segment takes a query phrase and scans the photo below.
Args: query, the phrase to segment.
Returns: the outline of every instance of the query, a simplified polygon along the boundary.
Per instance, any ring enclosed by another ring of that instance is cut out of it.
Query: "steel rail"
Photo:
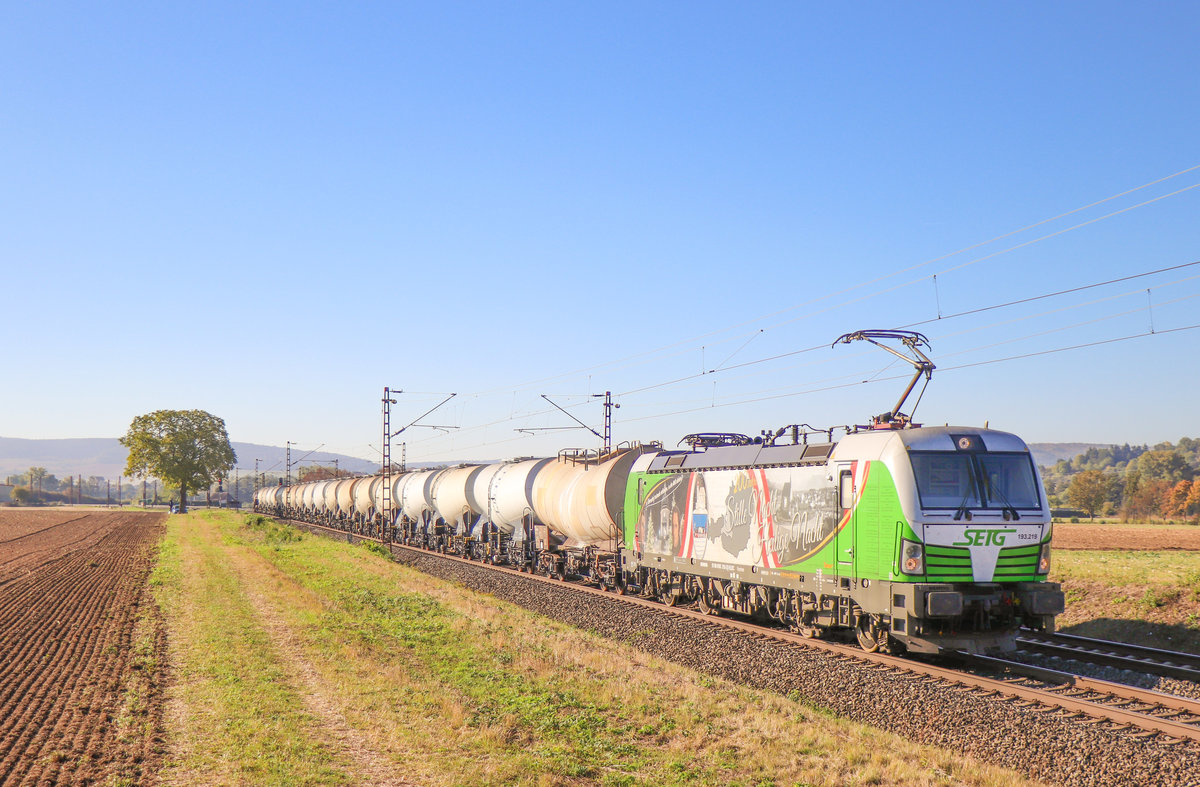
[[[959,670],[881,653],[870,653],[853,646],[844,645],[765,627],[736,619],[668,605],[637,596],[620,594],[540,575],[393,542],[384,544],[394,553],[398,550],[503,572],[566,590],[640,607],[664,616],[686,618],[711,626],[733,630],[760,640],[773,640],[793,645],[822,650],[838,656],[878,665],[900,672],[933,678],[971,690],[1042,706],[1167,736],[1182,741],[1200,742],[1200,726],[1045,689],[1017,685],[1013,681],[982,677]],[[1170,708],[1177,713],[1192,713],[1192,710],[1173,709],[1171,703],[1182,698],[1071,674],[1036,668],[1062,682],[1059,691],[1072,690],[1119,696],[1118,691],[1125,691],[1147,699],[1121,698],[1161,708]],[[349,542],[368,541],[383,543],[379,538],[297,520],[283,520],[293,524],[338,535]],[[1200,718],[1200,702],[1185,700],[1194,711]],[[1026,668],[1024,664],[996,660],[999,665]],[[982,660],[988,657],[969,656],[971,660]]]
[[[1091,692],[1109,698],[1109,702],[1136,703],[1165,711],[1170,716],[1156,716],[1148,711],[1142,714],[1149,718],[1172,721],[1194,731],[1190,738],[1200,741],[1200,701],[1185,697],[1158,692],[1129,685],[999,658],[973,654],[960,654],[958,659],[981,666],[1002,669],[1049,683],[1061,685],[1048,690],[1054,692],[1066,690]],[[1195,718],[1191,721],[1179,721],[1173,717],[1184,714]]]
[[[1196,682],[1200,682],[1200,656],[1193,654],[1058,633],[1024,632],[1017,637],[1017,642],[1022,648],[1056,656]]]

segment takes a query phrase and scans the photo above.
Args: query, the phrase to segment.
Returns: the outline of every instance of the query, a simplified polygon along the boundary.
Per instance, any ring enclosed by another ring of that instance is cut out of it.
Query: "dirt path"
[[[5,512],[0,519],[0,704],[0,784],[33,783],[81,783],[115,781],[143,784],[153,779],[161,729],[161,627],[149,598],[146,579],[154,561],[154,545],[162,532],[163,515],[134,512],[63,512],[48,517],[44,512]]]
[[[405,779],[393,763],[367,746],[363,736],[350,727],[337,699],[330,691],[330,686],[307,659],[302,644],[289,627],[284,617],[282,590],[293,600],[305,591],[261,558],[247,551],[230,548],[227,553],[234,570],[242,580],[241,584],[290,680],[296,687],[308,711],[319,720],[326,735],[325,742],[355,766],[355,779],[360,783],[393,787],[415,787],[414,783]]]

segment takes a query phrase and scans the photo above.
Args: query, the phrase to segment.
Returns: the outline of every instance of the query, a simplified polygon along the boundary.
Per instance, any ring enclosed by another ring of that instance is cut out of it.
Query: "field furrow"
[[[130,684],[134,678],[135,630],[147,613],[146,582],[154,560],[154,546],[162,532],[162,514],[95,512],[36,528],[13,526],[11,514],[0,518],[0,564],[8,574],[0,589],[0,649],[6,654],[0,672],[0,784],[129,781],[141,783],[154,778],[145,756],[154,752],[145,737],[157,735],[156,724],[141,725],[133,736],[122,732]],[[153,718],[161,715],[161,710],[139,706],[139,712]]]

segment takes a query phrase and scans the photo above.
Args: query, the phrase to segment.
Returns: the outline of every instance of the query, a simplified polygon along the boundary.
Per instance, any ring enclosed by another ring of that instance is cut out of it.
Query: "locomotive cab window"
[[[937,452],[912,452],[910,456],[922,508],[947,508],[1040,509],[1040,496],[1030,456],[1024,453],[982,453],[976,454]]]
[[[841,471],[839,481],[839,504],[842,509],[847,509],[853,507],[854,495],[854,488],[853,475],[851,471]]]
[[[978,457],[982,472],[985,493],[991,507],[1006,506],[1021,509],[1031,509],[1040,508],[1040,497],[1037,484],[1028,457],[1022,454],[983,454]]]

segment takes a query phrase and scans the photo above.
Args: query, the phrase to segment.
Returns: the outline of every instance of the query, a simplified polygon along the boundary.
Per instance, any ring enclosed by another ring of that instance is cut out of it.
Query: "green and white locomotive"
[[[1010,650],[1018,626],[1052,630],[1054,617],[1064,609],[1060,587],[1045,580],[1050,568],[1050,513],[1035,465],[1022,439],[989,428],[911,427],[877,428],[848,434],[836,442],[779,446],[747,444],[710,446],[698,451],[645,453],[634,462],[629,475],[624,514],[623,574],[671,603],[694,600],[706,611],[726,610],[776,619],[810,635],[834,629],[852,629],[867,650],[901,645],[913,652]]]

